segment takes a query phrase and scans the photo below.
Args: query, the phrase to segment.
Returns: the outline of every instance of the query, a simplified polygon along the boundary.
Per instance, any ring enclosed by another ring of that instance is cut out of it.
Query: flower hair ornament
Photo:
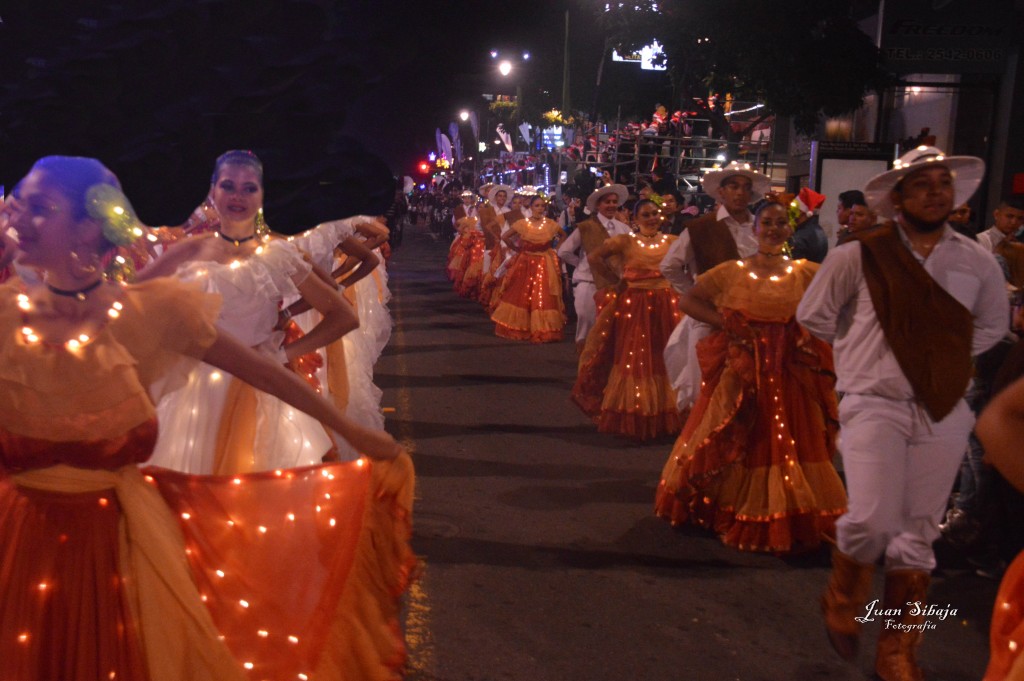
[[[127,198],[116,186],[102,183],[91,186],[86,193],[86,210],[89,215],[100,222],[104,238],[114,246],[127,247],[144,235],[144,231]]]
[[[118,187],[110,184],[102,183],[91,186],[86,193],[86,212],[100,223],[103,237],[116,248],[103,259],[105,277],[109,279],[124,282],[133,280],[135,275],[135,266],[131,248],[146,232],[136,216],[128,199]]]

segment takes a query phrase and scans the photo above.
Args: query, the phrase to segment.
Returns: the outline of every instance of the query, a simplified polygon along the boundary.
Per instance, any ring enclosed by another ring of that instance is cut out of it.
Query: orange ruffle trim
[[[630,287],[618,294],[599,296],[600,311],[595,326],[588,336],[579,364],[579,373],[571,395],[574,402],[597,423],[600,432],[618,434],[643,440],[678,433],[682,425],[677,409],[675,392],[670,383],[662,356],[667,340],[680,317],[676,309],[676,295],[669,289],[647,290]]]
[[[726,316],[726,331],[713,334],[698,344],[698,355],[705,381],[701,394],[663,470],[655,504],[655,513],[677,525],[688,520],[717,532],[726,544],[745,550],[782,553],[813,549],[825,538],[834,536],[834,522],[846,507],[846,493],[831,461],[835,453],[836,405],[830,349],[794,323],[754,323],[731,311]]]
[[[552,342],[561,340],[565,323],[564,307],[561,292],[561,281],[555,261],[554,250],[549,249],[538,252],[520,252],[510,264],[497,292],[498,302],[490,316],[496,325],[495,332],[499,337],[534,342]]]
[[[455,290],[461,297],[475,299],[479,296],[479,292],[483,277],[483,261],[485,250],[485,241],[482,233],[474,231],[463,237],[463,241],[466,242],[462,263],[462,275],[458,276],[455,286]]]
[[[394,460],[374,462],[361,535],[358,542],[354,563],[337,608],[337,613],[314,678],[342,681],[357,679],[364,681],[396,681],[401,679],[406,657],[406,649],[400,625],[400,598],[417,572],[418,561],[410,546],[414,482],[413,463],[407,454]]]

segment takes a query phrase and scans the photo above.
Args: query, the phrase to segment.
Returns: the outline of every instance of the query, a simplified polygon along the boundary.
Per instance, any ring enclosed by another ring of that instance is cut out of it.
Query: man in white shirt
[[[751,169],[749,165],[734,162],[723,169],[708,171],[701,182],[706,193],[718,198],[718,211],[690,220],[661,262],[660,271],[678,292],[683,293],[693,286],[696,276],[722,262],[752,256],[759,246],[753,231],[753,216],[748,208],[755,196],[759,198],[770,189],[768,177]],[[710,332],[709,326],[686,317],[679,323],[666,344],[664,358],[669,377],[677,395],[677,405],[680,410],[688,409],[698,396],[701,380],[699,365],[696,359],[696,343]]]
[[[557,250],[558,256],[568,265],[575,267],[573,275],[574,303],[577,316],[576,344],[577,352],[581,352],[589,332],[594,326],[598,312],[596,298],[598,292],[615,284],[600,276],[595,280],[587,256],[610,237],[631,232],[629,226],[614,218],[617,209],[628,195],[627,187],[617,184],[611,184],[602,187],[591,193],[586,202],[590,217],[577,223],[576,228]]]
[[[495,185],[491,183],[480,187],[480,195],[486,197],[487,201],[479,210],[480,221],[485,235],[485,250],[483,265],[484,274],[491,272],[492,260],[496,252],[500,255],[501,236],[505,225],[505,216],[510,210],[508,203],[508,198],[513,189],[507,185]]]
[[[1024,201],[1018,197],[1004,197],[993,213],[994,222],[993,226],[977,235],[977,242],[991,253],[995,253],[997,248],[1007,239],[1011,237],[1024,226]]]
[[[830,251],[797,310],[797,320],[813,334],[834,344],[838,390],[845,394],[840,404],[841,450],[849,495],[848,512],[837,522],[837,549],[833,554],[833,571],[822,604],[831,644],[847,660],[854,656],[865,605],[870,596],[874,563],[884,555],[886,583],[882,609],[897,609],[892,626],[883,626],[877,646],[876,673],[886,681],[922,678],[915,656],[925,617],[907,603],[925,603],[930,571],[936,566],[932,546],[975,419],[963,398],[973,373],[972,358],[996,344],[1008,330],[1009,308],[1001,272],[992,254],[947,226],[948,214],[977,190],[984,173],[984,162],[974,157],[948,157],[934,147],[921,146],[900,158],[893,169],[872,179],[864,190],[872,210],[895,223],[855,234],[855,240]]]

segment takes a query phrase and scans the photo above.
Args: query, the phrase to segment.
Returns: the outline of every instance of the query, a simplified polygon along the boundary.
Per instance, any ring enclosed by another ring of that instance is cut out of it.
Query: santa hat
[[[810,215],[821,207],[826,200],[825,196],[807,187],[800,189],[800,191],[792,203],[797,207],[805,214]]]

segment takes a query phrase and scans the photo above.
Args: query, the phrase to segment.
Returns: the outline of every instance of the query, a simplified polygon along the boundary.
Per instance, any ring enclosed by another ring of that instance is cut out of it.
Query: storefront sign
[[[881,51],[888,66],[898,73],[1000,73],[1004,71],[1008,49],[1014,37],[1015,25],[1012,0],[987,0],[983,3],[966,0],[901,0],[883,4]]]

